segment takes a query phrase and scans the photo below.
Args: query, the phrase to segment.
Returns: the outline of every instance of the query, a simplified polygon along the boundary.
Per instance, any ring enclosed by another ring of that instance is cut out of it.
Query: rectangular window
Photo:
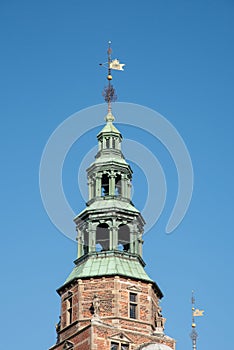
[[[129,317],[133,319],[136,319],[137,317],[137,294],[135,293],[130,293],[129,296]]]
[[[71,324],[72,322],[72,293],[70,292],[68,297],[66,301],[67,305],[67,325]]]
[[[120,344],[112,342],[111,343],[111,350],[118,350],[119,349],[118,345]]]
[[[115,342],[111,342],[111,350],[129,350],[129,345],[127,344],[119,343]]]
[[[130,302],[135,302],[136,304],[137,294],[135,293],[130,293]]]
[[[121,350],[128,350],[129,349],[129,345],[127,344],[122,344],[121,346]]]

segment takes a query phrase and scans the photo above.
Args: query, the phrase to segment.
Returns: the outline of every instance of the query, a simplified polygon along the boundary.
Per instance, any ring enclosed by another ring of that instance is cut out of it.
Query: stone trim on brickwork
[[[127,287],[128,290],[133,292],[137,292],[135,293],[140,292],[142,291],[142,289],[135,285],[133,286],[131,286]]]
[[[112,341],[113,339],[113,341],[124,342],[129,343],[133,343],[132,339],[131,339],[124,334],[124,332],[120,332],[122,333],[118,333],[111,336],[108,338]]]
[[[157,343],[149,342],[151,343],[146,343],[137,348],[136,350],[171,350],[171,347],[170,347],[165,344],[161,343]]]

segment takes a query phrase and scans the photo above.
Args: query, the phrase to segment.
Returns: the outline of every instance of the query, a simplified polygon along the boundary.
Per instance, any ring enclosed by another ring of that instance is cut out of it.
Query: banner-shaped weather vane
[[[120,63],[118,59],[111,59],[111,55],[112,51],[111,46],[111,41],[109,41],[108,44],[108,48],[107,52],[108,56],[108,60],[106,63],[102,63],[99,65],[106,67],[107,67],[108,71],[107,79],[108,81],[108,86],[105,87],[103,92],[103,96],[105,101],[108,105],[108,113],[111,113],[111,103],[116,101],[117,100],[117,96],[114,88],[112,84],[111,83],[112,77],[111,70],[117,70],[121,71],[125,70],[122,68],[126,65],[121,63]]]
[[[197,340],[198,334],[196,330],[196,325],[194,317],[203,316],[204,310],[200,310],[195,308],[195,302],[194,291],[192,291],[192,296],[191,300],[192,306],[192,331],[190,335],[190,336],[192,340],[193,350],[197,350]]]

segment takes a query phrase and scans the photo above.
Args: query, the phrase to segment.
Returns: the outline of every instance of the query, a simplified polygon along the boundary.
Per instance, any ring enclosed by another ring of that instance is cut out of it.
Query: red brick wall
[[[110,350],[110,337],[118,333],[122,333],[131,339],[131,350],[135,350],[139,345],[154,341],[167,343],[172,348],[174,348],[174,341],[170,338],[160,338],[152,335],[155,328],[155,312],[158,299],[154,286],[151,283],[118,276],[86,279],[76,281],[69,285],[61,294],[61,319],[60,342],[53,348],[57,350],[61,350],[65,339],[74,343],[74,350],[98,350]],[[129,293],[133,292],[137,294],[138,308],[138,315],[137,319],[129,319]],[[100,323],[90,321],[93,317],[92,306],[94,295],[98,296],[100,303],[100,312],[99,310]],[[72,292],[72,323],[68,325],[67,318],[67,296]]]

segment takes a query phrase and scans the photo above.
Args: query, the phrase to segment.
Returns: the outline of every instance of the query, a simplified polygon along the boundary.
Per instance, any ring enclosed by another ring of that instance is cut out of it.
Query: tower
[[[113,125],[114,119],[111,108],[111,103],[115,97],[115,91],[111,83],[112,78],[111,69],[122,69],[122,65],[116,60],[111,61],[111,49],[109,44],[108,53],[108,84],[104,96],[108,105],[108,109],[103,129],[97,134],[98,144],[98,151],[94,161],[87,170],[89,197],[86,207],[74,220],[77,231],[78,255],[75,261],[75,267],[64,283],[57,291],[61,298],[61,313],[60,320],[56,327],[57,335],[57,342],[50,350],[157,350],[166,350],[175,349],[175,341],[164,334],[164,320],[159,303],[163,295],[159,287],[147,274],[144,269],[145,264],[142,258],[142,237],[145,222],[141,214],[135,207],[131,201],[131,191],[132,171],[121,150],[122,136],[119,130]]]

